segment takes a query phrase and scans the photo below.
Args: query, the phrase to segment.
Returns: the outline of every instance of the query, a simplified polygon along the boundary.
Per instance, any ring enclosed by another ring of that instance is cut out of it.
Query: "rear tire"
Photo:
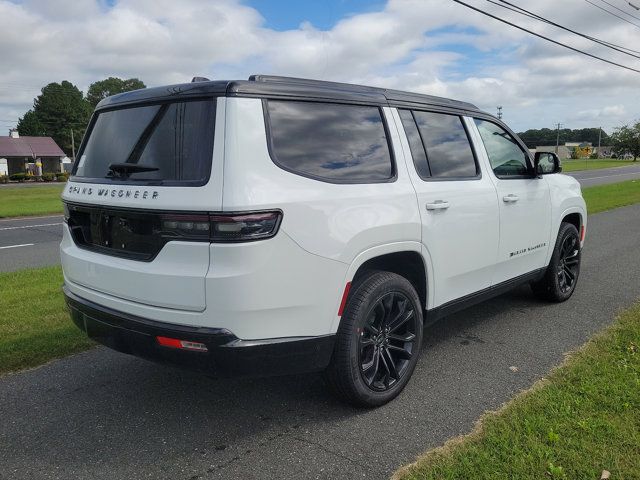
[[[578,231],[574,225],[569,223],[562,223],[558,235],[550,262],[544,276],[540,281],[531,283],[532,289],[537,296],[543,299],[556,302],[563,302],[570,298],[574,291],[579,277],[581,256],[580,239]]]
[[[364,407],[377,407],[389,402],[401,392],[411,377],[419,356],[423,330],[423,318],[421,302],[413,286],[406,278],[390,272],[370,271],[355,282],[350,293],[338,332],[332,360],[325,373],[325,380],[336,395],[355,406]]]

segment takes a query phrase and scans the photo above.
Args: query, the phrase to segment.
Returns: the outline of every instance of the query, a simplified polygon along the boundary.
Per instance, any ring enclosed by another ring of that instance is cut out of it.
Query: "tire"
[[[377,407],[389,402],[401,392],[411,377],[419,356],[423,330],[423,316],[421,302],[411,283],[402,276],[388,272],[370,271],[354,282],[341,321],[331,362],[325,373],[325,380],[336,395],[346,402],[359,407]]]
[[[532,289],[537,296],[545,300],[556,302],[563,302],[570,298],[574,291],[579,277],[581,256],[580,240],[578,231],[574,225],[569,223],[562,223],[560,228],[551,259],[543,278],[539,281],[531,283]]]

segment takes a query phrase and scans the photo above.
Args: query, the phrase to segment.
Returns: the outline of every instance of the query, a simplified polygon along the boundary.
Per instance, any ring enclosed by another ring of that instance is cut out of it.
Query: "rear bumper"
[[[92,339],[115,350],[152,360],[197,370],[220,376],[253,376],[276,375],[320,371],[328,366],[333,350],[335,335],[259,340],[239,340],[230,330],[173,324],[146,319],[121,312],[93,303],[74,294],[64,285],[63,290],[74,323]],[[202,343],[207,346],[207,352],[190,351],[158,345],[156,336],[168,337]]]

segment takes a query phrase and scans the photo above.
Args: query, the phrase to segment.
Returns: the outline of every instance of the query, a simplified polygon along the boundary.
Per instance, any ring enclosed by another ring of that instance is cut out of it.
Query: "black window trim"
[[[415,170],[419,177],[423,180],[428,181],[433,178],[430,163],[429,164],[426,148],[423,137],[414,115],[413,109],[403,108],[397,108],[398,114],[400,118],[400,122],[407,138],[409,146],[409,151],[412,157],[412,162]],[[415,128],[418,134],[419,139],[422,146],[425,157],[425,159],[429,173],[428,177],[423,176],[420,172],[416,165],[416,160],[413,156],[413,153],[406,129],[404,123],[400,114],[401,111],[407,111],[411,116],[412,121]]]
[[[134,102],[116,105],[98,109],[93,112],[82,140],[77,152],[76,156],[70,176],[69,181],[80,183],[92,183],[106,185],[153,186],[172,187],[200,187],[205,185],[210,181],[213,164],[213,152],[215,148],[215,136],[216,132],[215,125],[218,112],[217,105],[217,99],[224,95],[204,95],[187,97],[156,99],[150,99],[139,102]],[[78,160],[83,154],[86,144],[99,115],[105,112],[158,105],[189,102],[193,101],[212,101],[214,105],[213,129],[212,133],[214,137],[212,144],[211,161],[207,163],[207,168],[203,179],[182,181],[172,180],[123,180],[118,178],[98,177],[77,177],[75,174],[78,167]]]
[[[529,150],[519,137],[505,124],[496,120],[495,118],[491,117],[474,114],[472,117],[473,120],[487,157],[491,171],[496,178],[500,180],[517,180],[537,178],[534,172],[533,163]],[[511,136],[524,154],[528,169],[530,173],[523,175],[498,175],[493,169],[487,148],[480,134],[477,124],[475,124],[475,120],[480,120],[489,122],[501,128]]]
[[[411,113],[421,138],[429,170],[432,175],[431,177],[426,177],[421,176],[415,167],[412,153],[412,162],[417,175],[425,182],[460,181],[474,181],[481,180],[483,175],[476,151],[475,145],[468,129],[463,114],[452,111],[435,110],[429,109],[409,107],[397,107],[398,110],[409,110]],[[474,176],[438,177],[433,176],[431,166],[429,160],[428,150],[424,141],[422,134],[415,118],[414,111],[418,111],[430,113],[455,116],[459,118],[465,132],[473,157],[477,174]]]
[[[395,152],[392,144],[389,126],[382,105],[365,103],[347,102],[338,100],[302,98],[301,99],[261,98],[262,105],[268,152],[271,159],[274,164],[281,169],[290,173],[306,178],[327,183],[341,185],[351,185],[374,184],[393,183],[397,181],[398,177],[398,171],[396,163]],[[268,104],[269,100],[302,103],[313,103],[334,104],[352,106],[369,106],[377,109],[381,118],[390,157],[392,174],[388,179],[366,180],[349,180],[331,179],[294,170],[284,165],[278,160],[273,147],[273,139]]]

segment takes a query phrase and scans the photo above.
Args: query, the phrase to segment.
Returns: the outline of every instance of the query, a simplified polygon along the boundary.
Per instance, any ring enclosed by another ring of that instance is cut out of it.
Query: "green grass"
[[[61,268],[58,266],[39,269],[31,269],[8,273],[0,273],[0,349],[0,374],[39,365],[52,359],[62,357],[88,348],[94,344],[71,322],[68,311],[65,306],[61,288],[63,281]]]
[[[630,160],[606,159],[565,159],[561,161],[563,172],[568,172],[599,169],[633,165],[634,163]]]
[[[42,215],[58,213],[62,213],[62,205],[60,196],[65,185],[52,185],[50,186],[6,187],[0,187],[0,218],[9,217]]]
[[[640,180],[629,181],[612,184],[589,187],[582,190],[583,196],[587,205],[588,213],[591,214],[633,204],[640,203]]]
[[[640,304],[622,314],[614,325],[592,339],[546,379],[537,383],[532,389],[521,394],[499,411],[485,414],[472,434],[448,442],[442,447],[427,453],[415,463],[396,473],[396,478],[408,479],[542,479],[546,478],[599,479],[603,470],[610,470],[612,479],[640,478]]]

